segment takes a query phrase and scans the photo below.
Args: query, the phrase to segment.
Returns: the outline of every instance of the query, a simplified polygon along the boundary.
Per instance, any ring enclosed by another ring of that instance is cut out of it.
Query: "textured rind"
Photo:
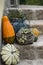
[[[25,44],[23,45],[28,44],[32,44],[34,41],[34,36],[30,29],[26,28],[21,28],[16,35],[16,38],[19,44]]]

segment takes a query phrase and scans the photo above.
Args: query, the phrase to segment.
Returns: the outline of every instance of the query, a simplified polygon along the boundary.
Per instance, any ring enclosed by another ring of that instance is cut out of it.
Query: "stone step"
[[[39,59],[35,60],[21,60],[19,64],[17,65],[43,65],[43,59]]]
[[[39,46],[27,45],[21,45],[23,46],[15,44],[14,45],[19,49],[20,53],[20,59],[26,59],[30,60],[39,59],[43,59],[43,46]]]

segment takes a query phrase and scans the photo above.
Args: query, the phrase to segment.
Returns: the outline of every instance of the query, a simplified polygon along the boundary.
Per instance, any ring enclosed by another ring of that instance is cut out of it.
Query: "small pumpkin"
[[[6,44],[7,43],[13,43],[15,38],[15,32],[12,25],[9,20],[7,16],[3,16],[2,19],[2,36]]]
[[[39,36],[40,33],[38,29],[37,28],[33,28],[32,31],[35,36]]]
[[[32,31],[34,35],[34,41],[35,43],[38,39],[38,37],[40,33],[38,29],[37,28],[33,28]]]
[[[32,44],[34,41],[34,37],[30,29],[26,28],[22,28],[17,32],[16,36],[16,40],[17,38],[18,43],[22,45],[22,44],[26,45],[24,44]]]
[[[18,63],[19,61],[19,52],[17,48],[16,50],[16,48],[13,44],[9,45],[11,44],[8,44],[4,46],[3,45],[1,53],[3,62],[5,62],[6,65],[10,65],[13,64],[14,65]]]
[[[16,32],[16,33],[23,27],[27,27],[27,23],[26,25],[25,20],[19,19],[17,19],[19,20],[13,23],[12,24]],[[27,21],[26,20],[26,22],[27,22]]]

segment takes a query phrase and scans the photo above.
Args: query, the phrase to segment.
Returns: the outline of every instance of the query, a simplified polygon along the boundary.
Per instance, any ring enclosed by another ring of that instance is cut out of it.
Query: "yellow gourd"
[[[33,28],[32,31],[35,36],[39,36],[40,33],[38,29],[37,28]]]
[[[15,32],[12,25],[9,20],[7,16],[3,16],[2,19],[2,36],[6,44],[7,43],[13,43],[15,36]]]

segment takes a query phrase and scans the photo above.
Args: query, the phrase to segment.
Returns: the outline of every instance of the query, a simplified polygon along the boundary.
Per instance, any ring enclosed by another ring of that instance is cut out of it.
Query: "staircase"
[[[43,65],[43,35],[40,35],[38,41],[33,43],[32,45],[19,45],[15,43],[14,45],[19,49],[20,53],[20,63],[17,65]],[[5,2],[5,0],[1,1],[3,0],[1,0],[0,5],[0,52],[1,50],[1,46],[2,44],[1,39],[2,41],[1,32],[1,28],[2,30],[1,25],[1,19],[3,15],[3,11]],[[1,58],[0,60],[0,64],[3,65],[5,65],[1,63]],[[43,9],[41,6],[40,5],[40,9]],[[24,6],[24,8],[25,8],[25,7]],[[32,8],[32,7],[31,6],[31,8]],[[38,9],[38,8],[37,7],[37,9]]]

